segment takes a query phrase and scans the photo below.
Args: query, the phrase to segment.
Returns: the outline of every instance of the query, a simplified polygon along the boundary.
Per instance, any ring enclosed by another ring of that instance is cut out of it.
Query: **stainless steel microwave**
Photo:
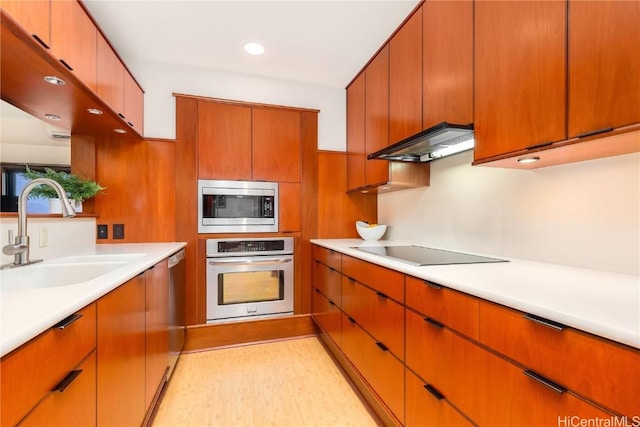
[[[249,181],[198,180],[198,233],[240,233],[263,232],[278,232],[278,182]]]

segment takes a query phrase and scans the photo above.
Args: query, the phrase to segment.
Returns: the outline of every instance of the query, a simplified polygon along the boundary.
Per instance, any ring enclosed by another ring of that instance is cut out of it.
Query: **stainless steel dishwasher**
[[[183,248],[168,258],[169,276],[169,365],[168,378],[170,378],[174,369],[184,344],[186,331],[185,320],[185,250]]]

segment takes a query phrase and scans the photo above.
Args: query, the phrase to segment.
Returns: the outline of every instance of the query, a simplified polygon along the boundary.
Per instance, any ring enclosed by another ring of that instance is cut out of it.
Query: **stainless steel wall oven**
[[[207,263],[206,269],[207,311],[207,323],[263,317],[293,314],[294,259],[293,252],[293,238],[289,237],[248,239],[237,238],[221,239],[208,239],[206,243]]]

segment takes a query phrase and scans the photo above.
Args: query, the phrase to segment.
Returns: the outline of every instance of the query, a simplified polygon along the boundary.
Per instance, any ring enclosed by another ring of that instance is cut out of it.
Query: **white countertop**
[[[162,243],[102,244],[90,252],[84,251],[75,255],[132,254],[145,254],[118,268],[92,280],[76,284],[56,287],[0,291],[0,356],[3,356],[46,330],[61,320],[74,313],[186,246],[186,243],[178,242]],[[11,268],[11,274],[5,276],[3,280],[9,277],[13,280],[20,280],[20,269],[29,269],[30,266]],[[7,288],[17,288],[14,283],[5,284]],[[43,261],[44,263],[56,261],[52,259]]]
[[[385,267],[467,293],[471,295],[561,323],[574,328],[640,349],[640,277],[631,275],[495,256],[490,254],[475,254],[508,260],[511,262],[476,264],[426,266],[416,266],[379,255],[370,254],[353,248],[359,246],[416,244],[396,241],[365,242],[359,239],[313,239],[312,243]]]

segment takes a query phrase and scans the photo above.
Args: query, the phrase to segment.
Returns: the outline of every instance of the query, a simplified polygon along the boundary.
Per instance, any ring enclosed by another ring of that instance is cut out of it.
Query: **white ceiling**
[[[84,4],[125,62],[135,61],[168,63],[256,75],[344,88],[417,4],[420,0],[365,0],[215,1],[85,0]],[[251,40],[265,45],[266,53],[258,58],[244,52],[243,45]]]

